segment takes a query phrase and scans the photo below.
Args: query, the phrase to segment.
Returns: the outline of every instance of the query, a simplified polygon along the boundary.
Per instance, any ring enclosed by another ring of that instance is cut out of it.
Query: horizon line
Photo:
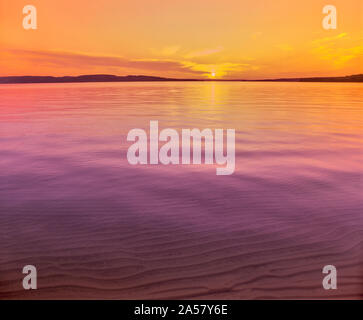
[[[359,74],[342,76],[333,76],[305,77],[283,78],[247,79],[202,79],[180,78],[173,78],[156,76],[136,75],[131,75],[121,76],[110,74],[91,74],[87,75],[67,76],[33,76],[29,75],[23,76],[0,76],[0,84],[50,83],[69,83],[92,82],[143,82],[162,81],[169,82],[186,81],[209,82],[213,81],[222,82],[299,82],[363,82],[363,74]]]

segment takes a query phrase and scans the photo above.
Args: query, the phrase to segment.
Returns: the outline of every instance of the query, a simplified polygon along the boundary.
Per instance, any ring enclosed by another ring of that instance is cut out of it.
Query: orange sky
[[[208,78],[214,73],[217,79],[243,79],[306,76],[334,76],[363,73],[363,0],[174,0],[30,0],[0,0],[0,76],[13,75],[70,75],[108,73],[120,75],[139,74],[184,78]],[[336,5],[338,13],[338,25],[336,30],[324,30],[322,26],[323,15],[322,8],[328,4]],[[29,4],[36,6],[38,13],[38,30],[24,30],[22,8]]]

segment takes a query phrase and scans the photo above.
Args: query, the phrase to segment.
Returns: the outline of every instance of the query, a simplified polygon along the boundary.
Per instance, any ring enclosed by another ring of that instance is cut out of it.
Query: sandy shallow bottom
[[[361,226],[356,226],[348,213],[343,221],[337,217],[316,218],[306,213],[306,218],[276,216],[261,204],[255,204],[255,208],[262,208],[266,214],[255,217],[252,225],[248,214],[230,219],[227,223],[222,214],[185,214],[181,221],[178,214],[186,208],[176,208],[172,214],[163,212],[157,217],[144,214],[137,214],[126,205],[103,203],[99,201],[65,206],[59,203],[52,203],[45,207],[39,204],[34,214],[34,202],[29,209],[33,214],[25,213],[27,208],[13,209],[13,215],[1,215],[0,275],[0,299],[207,299],[332,298],[347,298],[358,299],[363,297],[362,233]],[[325,291],[322,287],[322,266],[333,263],[338,269],[338,290]],[[38,290],[23,291],[21,269],[28,264],[34,264],[38,270]],[[44,218],[44,213],[53,211],[51,218]],[[88,215],[82,213],[87,207]],[[16,240],[11,236],[17,234]]]

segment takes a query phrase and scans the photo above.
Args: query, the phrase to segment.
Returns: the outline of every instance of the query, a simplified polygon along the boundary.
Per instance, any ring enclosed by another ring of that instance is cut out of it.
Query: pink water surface
[[[220,298],[225,299],[268,298],[363,298],[363,85],[344,83],[167,82],[139,83],[32,84],[0,86],[0,299],[77,298],[118,298],[122,299],[163,298]],[[236,172],[230,176],[216,176],[214,165],[166,166],[160,165],[130,166],[125,154],[130,144],[126,139],[128,131],[134,128],[148,129],[150,120],[158,120],[160,128],[212,128],[236,129]],[[31,263],[38,268],[38,290],[26,291],[22,288],[22,267]],[[338,289],[326,291],[321,285],[323,265],[335,265],[338,270]]]

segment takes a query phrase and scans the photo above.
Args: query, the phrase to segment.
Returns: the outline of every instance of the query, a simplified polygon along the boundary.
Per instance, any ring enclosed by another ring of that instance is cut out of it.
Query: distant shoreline
[[[321,77],[299,78],[289,78],[267,79],[258,79],[254,80],[238,79],[234,80],[220,79],[183,79],[136,75],[121,76],[102,74],[97,74],[93,75],[69,76],[58,77],[48,76],[14,76],[0,77],[0,84],[15,84],[38,83],[71,83],[94,82],[153,82],[157,81],[174,82],[188,81],[193,82],[197,81],[202,82],[216,81],[217,82],[363,82],[363,74],[338,77]]]

